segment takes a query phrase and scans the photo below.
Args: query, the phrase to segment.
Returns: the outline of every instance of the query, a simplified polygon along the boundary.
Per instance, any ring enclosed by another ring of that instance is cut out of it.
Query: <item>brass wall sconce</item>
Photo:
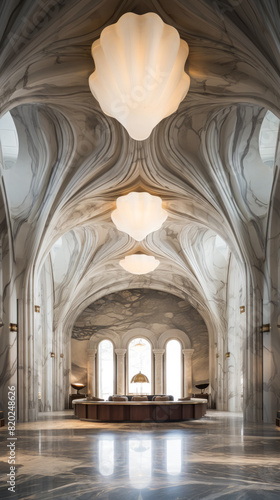
[[[271,326],[270,324],[266,324],[264,325],[260,328],[260,332],[262,333],[266,333],[271,331]]]
[[[53,352],[50,353],[51,358],[54,358],[55,357],[55,353]]]
[[[4,325],[3,321],[4,320],[0,319],[0,327],[3,327]]]
[[[35,312],[40,313],[40,306],[36,305],[35,306]]]
[[[9,330],[12,332],[17,332],[18,330],[18,325],[14,323],[10,323],[9,326]]]
[[[64,358],[64,354],[62,352],[60,355],[60,358]]]
[[[225,354],[226,358],[229,358],[230,356],[230,352],[226,352]]]
[[[245,311],[245,306],[240,306],[240,313],[244,313]]]

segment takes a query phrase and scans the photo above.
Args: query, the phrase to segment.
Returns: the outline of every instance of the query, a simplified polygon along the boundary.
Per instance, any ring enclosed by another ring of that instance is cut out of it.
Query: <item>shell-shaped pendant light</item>
[[[188,44],[180,38],[176,29],[164,23],[158,15],[153,13],[138,15],[131,13],[125,13],[117,23],[109,26],[103,30],[99,39],[92,44],[92,56],[95,62],[95,70],[89,77],[90,90],[99,103],[104,113],[117,119],[126,129],[132,138],[138,140],[143,140],[149,137],[154,127],[164,118],[175,112],[189,90],[190,78],[184,71],[184,65],[189,53]]]
[[[131,273],[139,275],[146,274],[153,271],[157,268],[160,263],[154,256],[150,256],[145,254],[132,254],[134,255],[125,256],[125,258],[119,262],[122,268]]]
[[[132,192],[127,195],[119,197],[116,201],[117,209],[111,213],[111,218],[117,229],[128,234],[137,241],[141,241],[149,234],[159,229],[166,220],[168,215],[167,211],[162,208],[162,201],[160,197],[151,195],[146,192]]]

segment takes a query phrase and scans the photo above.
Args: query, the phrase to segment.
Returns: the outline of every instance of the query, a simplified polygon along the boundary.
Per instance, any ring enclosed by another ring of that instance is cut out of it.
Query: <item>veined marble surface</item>
[[[165,292],[135,289],[111,294],[95,302],[90,306],[78,317],[73,329],[71,345],[71,357],[72,361],[71,374],[74,380],[87,383],[87,377],[88,349],[96,348],[101,340],[107,338],[113,341],[114,349],[128,349],[128,344],[132,337],[143,337],[150,341],[152,350],[157,349],[165,349],[165,343],[168,338],[177,338],[181,343],[182,349],[193,349],[192,358],[192,387],[189,387],[189,393],[197,392],[195,385],[209,380],[209,337],[205,323],[195,309],[186,301]]]
[[[144,288],[171,293],[192,305],[205,322],[209,336],[209,377],[220,409],[234,408],[242,393],[246,420],[273,422],[280,403],[280,347],[279,343],[280,303],[279,249],[280,243],[278,126],[280,113],[279,41],[280,17],[278,0],[195,0],[170,2],[165,0],[155,2],[132,0],[69,0],[3,0],[0,5],[0,116],[10,112],[18,134],[19,151],[16,161],[14,148],[11,163],[6,139],[13,130],[1,124],[3,151],[0,155],[1,287],[3,324],[0,337],[0,360],[1,366],[0,399],[7,408],[7,387],[18,380],[18,412],[21,420],[37,419],[38,408],[63,409],[69,383],[71,333],[77,317],[91,304],[107,295],[129,289]],[[123,13],[131,11],[142,14],[151,10],[159,14],[165,23],[174,26],[189,45],[188,72],[191,79],[190,90],[176,113],[159,123],[146,141],[133,141],[117,121],[104,115],[88,88],[88,77],[95,68],[89,49],[104,27],[116,22]],[[161,197],[169,216],[161,229],[150,235],[140,244],[115,229],[110,217],[117,197],[134,190],[144,190]],[[136,251],[147,252],[161,261],[154,273],[137,277],[125,272],[119,265],[119,260]],[[9,323],[19,323],[20,334],[16,336],[9,331]],[[262,324],[271,324],[268,336],[259,335]],[[41,306],[40,319],[34,316],[34,304]],[[237,313],[245,305],[245,317]],[[234,379],[234,373],[238,374],[240,389]]]
[[[280,494],[279,461],[280,431],[275,427],[260,425],[243,425],[242,414],[210,411],[201,420],[164,424],[127,423],[119,424],[84,422],[74,419],[72,411],[43,414],[38,422],[19,424],[17,428],[16,457],[16,494],[8,492],[5,477],[0,481],[0,495],[3,500],[14,498],[25,500],[39,498],[43,500],[82,499],[147,500],[152,499],[173,500],[200,500],[223,499],[236,500],[257,498],[271,500],[278,499]],[[4,447],[6,443],[6,428],[0,428],[0,442]],[[9,469],[3,455],[0,464],[4,474]]]

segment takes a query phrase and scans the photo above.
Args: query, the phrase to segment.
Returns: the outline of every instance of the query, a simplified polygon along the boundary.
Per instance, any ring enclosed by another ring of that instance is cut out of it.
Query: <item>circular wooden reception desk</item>
[[[124,401],[109,401],[99,402],[101,401],[74,400],[72,403],[75,409],[75,414],[79,419],[84,420],[108,422],[135,422],[144,421],[165,422],[180,421],[192,419],[199,419],[205,415],[207,406],[207,400],[192,399],[185,401]]]

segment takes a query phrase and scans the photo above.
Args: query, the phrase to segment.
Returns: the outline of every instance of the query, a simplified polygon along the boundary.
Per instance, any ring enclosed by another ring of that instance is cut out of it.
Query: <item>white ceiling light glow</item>
[[[121,260],[120,263],[121,267],[130,273],[139,275],[146,274],[153,271],[157,268],[160,263],[155,257],[144,254],[134,254],[125,257],[125,259]]]
[[[167,218],[168,214],[162,207],[162,201],[160,197],[151,195],[145,192],[133,192],[116,199],[117,209],[112,212],[111,218],[117,229],[128,234],[137,241],[141,241],[150,233],[160,229],[160,228]]]
[[[178,31],[173,27],[165,24],[157,14],[149,13],[142,15],[127,13],[121,17],[117,23],[109,26],[103,30],[99,39],[92,44],[92,54],[95,64],[95,70],[89,77],[90,90],[99,103],[104,113],[117,119],[126,129],[132,138],[138,140],[143,140],[149,137],[154,127],[164,118],[175,112],[189,90],[190,78],[184,71],[184,67],[189,51],[188,44],[180,39]]]

